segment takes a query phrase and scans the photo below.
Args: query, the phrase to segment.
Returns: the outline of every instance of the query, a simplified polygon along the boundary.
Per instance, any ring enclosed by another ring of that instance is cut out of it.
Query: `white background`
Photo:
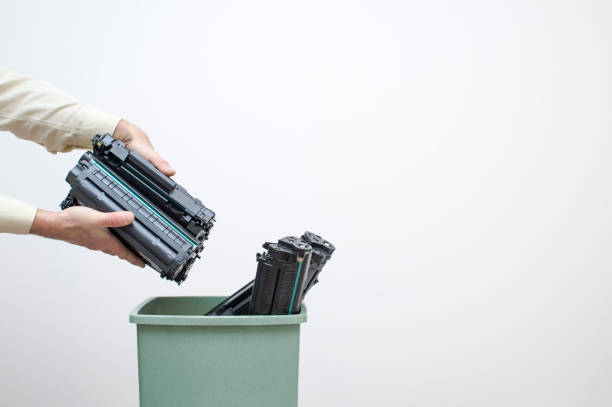
[[[185,284],[180,287],[111,257],[60,242],[27,236],[0,235],[2,256],[0,358],[0,404],[31,406],[136,406],[138,398],[135,327],[127,322],[130,310],[148,296],[229,294],[253,277],[260,243],[310,229],[336,243],[337,252],[308,299],[309,321],[302,329],[300,392],[301,406],[610,406],[612,402],[612,228],[611,207],[612,7],[605,1],[443,2],[153,2],[3,1],[0,10],[0,64],[42,78],[86,102],[139,124],[177,171],[176,179],[217,213],[218,220],[201,261],[197,262]],[[81,152],[52,156],[39,146],[3,133],[0,138],[1,191],[47,209],[56,209],[68,190],[64,177]]]

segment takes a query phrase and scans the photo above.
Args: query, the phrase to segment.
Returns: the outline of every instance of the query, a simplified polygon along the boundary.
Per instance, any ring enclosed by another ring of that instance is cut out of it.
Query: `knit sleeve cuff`
[[[35,206],[22,202],[7,196],[0,195],[0,233],[27,234],[29,233],[35,217],[37,209]]]
[[[108,134],[113,135],[116,127],[121,119],[120,117],[110,114],[98,109],[88,106],[86,106],[83,113],[82,120],[72,142],[72,147],[83,148],[91,148],[92,144],[92,139],[95,135],[108,133]]]

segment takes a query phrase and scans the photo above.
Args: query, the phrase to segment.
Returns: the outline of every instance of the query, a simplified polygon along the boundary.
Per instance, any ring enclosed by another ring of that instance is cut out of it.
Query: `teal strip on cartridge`
[[[156,214],[159,218],[161,220],[193,246],[198,246],[195,242],[174,226],[161,214],[143,200],[133,191],[124,183],[111,173],[102,165],[94,159],[92,159],[93,163],[116,182],[126,189],[132,196],[151,211]]]
[[[303,260],[302,262],[298,262],[298,268],[297,275],[293,289],[293,291],[291,300],[289,308],[288,314],[292,314],[293,312],[293,308],[296,294],[299,280],[300,280],[300,277],[303,264]]]

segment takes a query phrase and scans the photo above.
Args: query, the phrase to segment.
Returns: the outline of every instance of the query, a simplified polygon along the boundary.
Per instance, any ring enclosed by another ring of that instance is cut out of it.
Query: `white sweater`
[[[81,102],[45,82],[32,77],[22,75],[8,69],[0,68],[0,130],[8,131],[20,138],[34,141],[42,145],[52,153],[69,151],[75,148],[90,148],[92,136],[103,133],[113,134],[120,118],[96,109]],[[28,234],[33,222],[37,207],[0,194],[0,233]]]

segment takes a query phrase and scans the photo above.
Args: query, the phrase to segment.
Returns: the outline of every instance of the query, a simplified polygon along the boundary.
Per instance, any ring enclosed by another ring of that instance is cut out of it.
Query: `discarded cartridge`
[[[304,282],[307,275],[312,253],[312,247],[300,239],[292,236],[281,239],[276,243],[266,243],[262,246],[268,251],[257,255],[258,266],[253,288],[253,292],[249,308],[249,314],[287,314],[300,313]]]
[[[320,236],[308,231],[307,231],[302,235],[301,239],[309,244],[312,248],[312,255],[309,269],[304,288],[304,296],[318,281],[318,277],[326,263],[331,257],[336,247],[330,242],[324,239]]]
[[[318,281],[318,277],[323,268],[335,250],[335,246],[330,242],[315,234],[307,231],[302,235],[301,240],[310,245],[312,249],[311,258],[307,274],[302,286],[302,300],[310,288]],[[254,279],[239,290],[227,298],[207,313],[208,316],[213,315],[221,316],[244,315],[248,314],[255,281]],[[276,272],[265,265],[266,256],[257,254],[258,268],[258,274],[263,268],[268,268],[268,272],[274,276],[278,277],[278,266]],[[269,301],[274,297],[276,290],[276,282],[273,290],[269,288],[261,295]],[[264,302],[262,299],[257,302]]]

